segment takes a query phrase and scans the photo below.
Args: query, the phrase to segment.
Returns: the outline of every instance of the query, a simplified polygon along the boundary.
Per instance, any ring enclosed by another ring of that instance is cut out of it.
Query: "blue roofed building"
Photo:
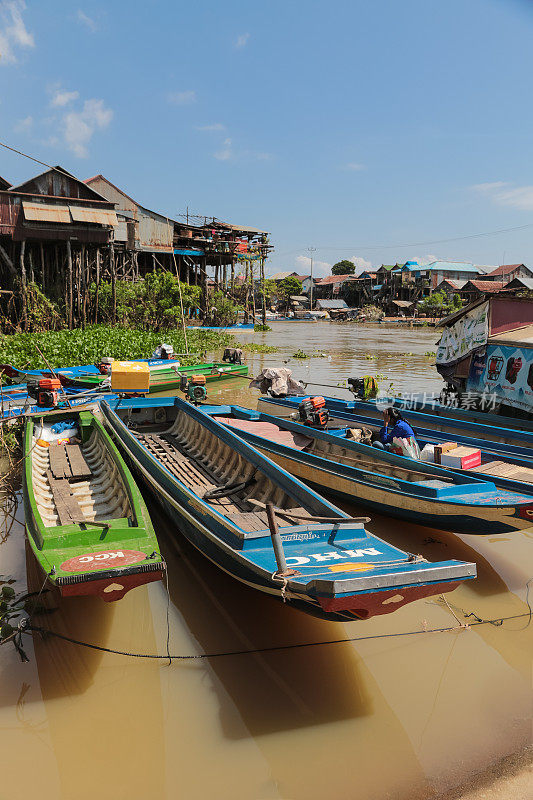
[[[469,280],[484,275],[487,270],[483,267],[472,264],[474,263],[458,261],[442,261],[438,260],[428,264],[420,265],[415,262],[406,262],[402,270],[408,279],[416,282],[421,281],[427,281],[431,292],[445,279],[454,280]]]

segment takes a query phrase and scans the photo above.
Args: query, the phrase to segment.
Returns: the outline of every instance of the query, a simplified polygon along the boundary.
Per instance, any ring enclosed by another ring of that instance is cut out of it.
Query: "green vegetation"
[[[93,325],[83,329],[52,331],[37,333],[19,333],[11,335],[0,335],[0,362],[10,363],[20,368],[40,369],[47,366],[37,351],[35,345],[41,350],[52,367],[66,367],[83,364],[90,364],[105,356],[121,360],[131,360],[150,357],[157,346],[163,341],[173,346],[175,353],[185,354],[185,339],[182,331],[168,329],[164,334],[121,326]],[[232,335],[200,329],[188,332],[189,357],[180,355],[180,361],[191,364],[201,359],[203,353],[236,344]]]
[[[305,359],[310,358],[310,356],[302,350],[298,349],[293,355],[293,358],[301,359]]]
[[[424,355],[427,357],[436,357],[436,352],[434,351],[426,351]]]
[[[39,602],[38,593],[16,592],[11,584],[15,583],[14,579],[5,580],[0,575],[0,583],[3,584],[0,591],[0,642],[13,636],[16,632],[20,619],[24,615],[30,615],[43,613],[44,607]],[[28,660],[20,646],[17,649],[22,660]]]
[[[350,275],[355,273],[355,264],[348,260],[342,260],[334,264],[331,271],[333,275]]]
[[[288,307],[290,297],[293,296],[301,295],[302,291],[302,283],[294,277],[288,277],[281,280],[277,284],[277,293],[280,300],[285,307]]]
[[[85,294],[79,298],[81,318],[93,324],[119,324],[140,330],[155,331],[173,330],[181,325],[183,316],[189,318],[197,313],[201,300],[201,287],[182,282],[172,273],[162,270],[146,274],[145,278],[135,283],[123,280],[116,282],[114,294],[111,282],[102,280],[98,286],[94,282],[89,285]],[[56,330],[67,328],[67,311],[64,300],[50,300],[35,283],[29,283],[22,298],[19,285],[14,293],[0,303],[0,329],[6,332]],[[227,325],[235,323],[240,307],[218,290],[208,296],[208,323],[215,325]]]
[[[254,353],[270,353],[279,352],[280,348],[275,346],[250,342],[239,345],[241,349],[247,352]]]
[[[462,301],[459,294],[453,294],[450,300],[444,293],[439,292],[435,292],[417,305],[417,313],[422,313],[431,316],[445,316],[453,313],[462,308]]]
[[[272,330],[271,326],[260,324],[255,324],[254,329],[255,332],[267,332]]]

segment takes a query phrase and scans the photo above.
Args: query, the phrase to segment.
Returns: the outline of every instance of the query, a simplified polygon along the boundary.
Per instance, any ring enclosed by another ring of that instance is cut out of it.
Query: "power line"
[[[72,178],[73,176],[65,170],[57,166],[53,166],[33,157],[2,142],[0,142],[0,146],[24,157],[46,167],[66,176]]]
[[[533,227],[533,222],[525,225],[485,232],[450,238],[409,243],[370,245],[353,245],[340,247],[325,245],[320,245],[317,249],[321,250],[344,251],[352,251],[356,250],[363,251],[385,249],[392,249],[411,248],[438,244],[442,244],[479,238],[487,236],[493,236],[516,231],[528,229]],[[294,250],[276,254],[280,257],[300,252],[306,248],[302,247]]]

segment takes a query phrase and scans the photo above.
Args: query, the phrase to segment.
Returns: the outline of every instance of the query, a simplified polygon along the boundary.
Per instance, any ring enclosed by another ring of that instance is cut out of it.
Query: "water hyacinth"
[[[65,330],[4,335],[0,336],[0,362],[10,364],[19,368],[38,369],[48,367],[36,349],[36,345],[42,352],[52,368],[61,368],[94,363],[102,357],[110,357],[120,360],[131,360],[149,358],[157,346],[163,341],[173,346],[174,352],[179,354],[180,361],[185,365],[194,363],[201,359],[204,353],[220,349],[235,344],[232,335],[204,330],[188,331],[189,356],[185,356],[185,338],[183,332],[176,330],[161,333],[134,329],[122,326],[93,325],[83,329]]]

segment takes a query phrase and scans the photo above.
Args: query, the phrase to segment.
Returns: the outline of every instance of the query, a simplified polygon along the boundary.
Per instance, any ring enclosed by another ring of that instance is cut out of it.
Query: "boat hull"
[[[81,445],[73,455],[65,453],[52,460],[52,450],[62,445],[41,443],[42,426],[36,432],[33,420],[27,420],[24,435],[23,501],[28,545],[48,584],[58,589],[63,597],[96,595],[106,602],[119,601],[130,589],[164,578],[165,566],[146,506],[129,470],[104,428],[95,416],[83,411],[78,418]],[[57,414],[57,421],[61,421],[63,415]],[[76,468],[76,457],[82,461]],[[59,468],[64,476],[59,478]]]
[[[486,424],[442,417],[428,413],[405,410],[405,417],[416,430],[422,428],[429,432],[434,431],[454,440],[461,436],[483,441],[487,441],[529,449],[533,448],[533,432],[504,428],[501,421],[498,425]],[[349,425],[350,420],[356,420],[358,415],[363,415],[369,419],[382,424],[383,417],[382,410],[372,402],[344,401],[337,398],[325,397],[326,403],[329,413],[329,426],[335,428],[343,428]],[[257,407],[259,411],[286,419],[296,412],[302,398],[294,397],[278,398],[263,396],[258,399]]]
[[[136,437],[104,402],[102,409],[113,437],[133,470],[137,474],[182,535],[202,554],[230,576],[251,588],[288,601],[291,605],[318,617],[346,621],[366,618],[375,614],[394,611],[397,604],[416,600],[418,590],[424,591],[422,596],[439,593],[474,575],[473,565],[458,565],[457,561],[432,565],[426,562],[418,567],[416,562],[407,564],[406,554],[383,541],[361,531],[356,541],[348,521],[343,525],[342,512],[313,493],[309,493],[327,512],[339,514],[339,526],[322,526],[323,530],[315,532],[304,524],[281,529],[287,565],[307,571],[301,578],[275,579],[276,566],[268,530],[247,535],[239,544],[224,525],[221,516],[173,476],[165,466],[137,438],[142,422],[140,415],[136,416]],[[127,415],[129,406],[134,411],[154,411],[154,401],[132,400],[120,405],[121,412]],[[282,475],[269,460],[262,469],[267,474]],[[240,454],[247,445],[230,434],[232,440],[236,439],[234,454]],[[401,569],[391,567],[399,553],[403,557]],[[308,490],[298,482],[297,490],[303,500]],[[377,563],[351,563],[351,558],[373,560]],[[171,409],[172,403],[164,397],[161,407]],[[191,409],[190,415],[205,416],[199,410]],[[261,457],[255,449],[256,468],[261,462]],[[334,567],[320,563],[336,559]],[[377,569],[385,570],[376,578],[372,573]],[[287,475],[286,480],[288,486],[294,480]],[[387,565],[379,568],[380,558]],[[332,546],[342,549],[331,552]],[[349,550],[356,546],[364,549]],[[375,548],[365,549],[374,544]]]

